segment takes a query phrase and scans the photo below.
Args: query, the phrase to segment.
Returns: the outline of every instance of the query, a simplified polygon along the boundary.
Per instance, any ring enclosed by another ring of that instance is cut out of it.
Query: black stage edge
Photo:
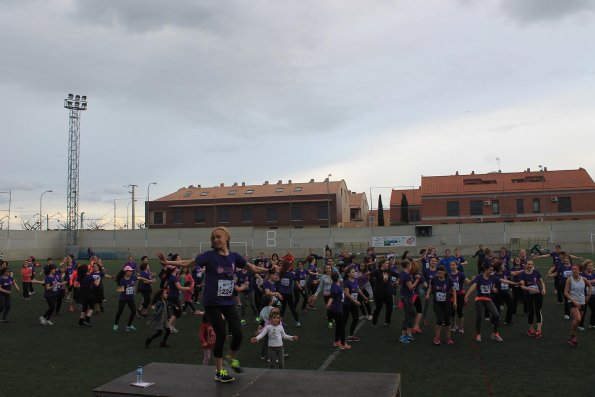
[[[128,396],[165,396],[169,397],[204,396],[290,396],[297,395],[310,397],[339,395],[348,396],[400,397],[400,374],[391,373],[342,372],[284,369],[267,369],[245,368],[243,374],[234,374],[236,381],[224,384],[214,381],[214,366],[190,365],[162,363],[151,363],[144,367],[143,381],[156,383],[150,387],[142,388],[130,385],[136,378],[136,371],[131,372],[93,390],[94,396],[99,397]]]

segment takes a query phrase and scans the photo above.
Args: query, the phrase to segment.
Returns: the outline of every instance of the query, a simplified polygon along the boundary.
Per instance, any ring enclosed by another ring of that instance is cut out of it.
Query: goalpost
[[[230,241],[230,251],[234,251],[244,255],[248,255],[248,243],[243,241]],[[211,243],[210,241],[208,242],[200,242],[199,244],[199,248],[201,254],[207,250],[211,249]]]

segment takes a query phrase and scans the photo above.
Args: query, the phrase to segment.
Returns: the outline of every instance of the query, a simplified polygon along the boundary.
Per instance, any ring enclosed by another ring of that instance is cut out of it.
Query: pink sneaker
[[[433,340],[433,344],[436,345],[440,345],[441,343],[441,342],[440,338],[436,338],[436,336]]]
[[[449,338],[448,340],[447,338],[446,344],[449,345],[453,345],[454,343],[453,339]]]
[[[352,346],[346,343],[341,345],[340,344],[339,349],[344,350],[349,350],[353,347]]]

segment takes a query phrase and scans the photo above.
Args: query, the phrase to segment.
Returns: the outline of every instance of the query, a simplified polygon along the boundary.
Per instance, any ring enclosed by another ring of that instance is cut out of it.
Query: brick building
[[[512,222],[595,219],[595,183],[585,169],[549,171],[545,168],[538,171],[527,170],[514,173],[496,173],[480,174],[422,177],[421,188],[414,191],[408,190],[393,190],[391,197],[391,220],[400,222],[400,206],[402,194],[406,194],[414,203],[413,209],[419,205],[419,222],[410,221],[410,223],[437,224],[495,222]],[[414,193],[419,197],[419,202],[413,197]]]
[[[354,226],[364,222],[367,216],[368,208],[365,194],[349,192],[344,180],[316,182],[313,179],[305,183],[289,181],[285,184],[280,180],[273,185],[267,181],[260,185],[246,185],[245,183],[212,187],[192,186],[184,187],[173,193],[150,202],[144,207],[149,208],[147,216],[149,228],[187,228],[225,226],[245,226],[266,227],[291,226],[296,228],[333,226],[337,227]]]

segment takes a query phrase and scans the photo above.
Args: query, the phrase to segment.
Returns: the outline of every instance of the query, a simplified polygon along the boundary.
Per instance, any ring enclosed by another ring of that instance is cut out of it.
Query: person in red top
[[[295,258],[292,253],[292,249],[288,249],[286,255],[281,258],[282,262],[283,261],[289,262],[290,266],[289,267],[289,271],[293,271],[293,266],[295,259]]]
[[[201,345],[203,349],[203,360],[202,365],[208,366],[212,355],[212,351],[215,344],[216,339],[216,335],[214,330],[209,320],[205,313],[203,316],[203,322],[199,330],[199,337]]]
[[[24,262],[21,270],[23,297],[26,300],[30,300],[30,293],[32,281],[32,270],[29,266],[27,262]]]

